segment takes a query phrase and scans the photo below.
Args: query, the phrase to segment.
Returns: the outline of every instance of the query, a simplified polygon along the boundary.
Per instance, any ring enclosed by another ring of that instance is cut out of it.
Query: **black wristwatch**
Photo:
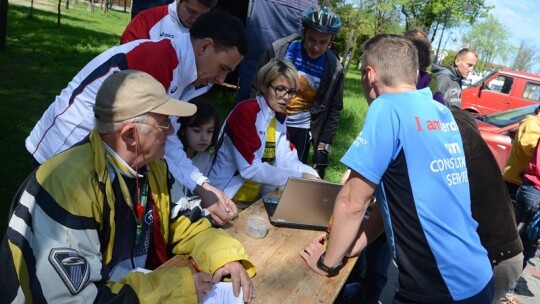
[[[321,270],[327,273],[331,277],[337,275],[342,268],[343,268],[344,264],[343,263],[343,259],[337,266],[333,267],[329,267],[324,264],[324,261],[323,263],[326,253],[325,251],[320,257],[317,262],[317,267]]]

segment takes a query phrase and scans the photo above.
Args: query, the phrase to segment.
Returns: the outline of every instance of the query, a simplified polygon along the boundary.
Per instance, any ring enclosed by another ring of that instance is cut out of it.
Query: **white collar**
[[[106,152],[108,162],[119,172],[124,176],[131,178],[135,178],[138,174],[138,177],[143,177],[143,175],[139,174],[132,168],[110,147],[104,142],[103,142]]]

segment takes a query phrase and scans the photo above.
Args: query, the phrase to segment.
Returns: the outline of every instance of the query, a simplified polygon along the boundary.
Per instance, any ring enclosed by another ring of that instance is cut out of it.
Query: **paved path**
[[[518,299],[522,304],[540,304],[540,258],[534,258],[530,260],[521,277],[518,281],[516,292]]]
[[[515,294],[520,304],[540,304],[540,258],[534,258],[529,261],[527,266],[518,281]],[[384,304],[391,304],[392,302],[394,291],[397,287],[397,268],[391,263],[389,270],[389,279],[381,296],[379,303]]]

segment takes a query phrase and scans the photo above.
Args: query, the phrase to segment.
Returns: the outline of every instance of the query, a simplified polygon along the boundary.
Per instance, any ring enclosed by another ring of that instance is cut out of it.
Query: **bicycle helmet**
[[[322,33],[327,33],[335,35],[340,31],[341,27],[341,21],[339,15],[335,13],[333,9],[323,6],[313,6],[307,10],[302,18],[302,25],[305,27],[311,28],[318,31]]]

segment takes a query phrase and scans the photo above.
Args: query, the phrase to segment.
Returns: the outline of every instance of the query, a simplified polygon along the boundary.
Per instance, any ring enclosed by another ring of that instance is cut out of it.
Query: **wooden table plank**
[[[246,234],[246,222],[248,217],[253,214],[259,215],[267,220],[268,218],[262,202],[258,201],[240,213],[239,219],[235,221],[233,226],[226,229],[229,233],[242,242],[248,253],[249,259],[256,265],[257,273],[253,280],[257,297],[253,303],[274,303],[278,304],[291,303],[333,303],[346,280],[357,258],[349,260],[338,276],[330,278],[321,276],[310,270],[298,253],[304,246],[318,235],[320,231],[275,227],[270,224],[267,235],[261,239],[255,239]],[[174,264],[185,265],[187,260],[183,257],[175,257],[163,266]]]

